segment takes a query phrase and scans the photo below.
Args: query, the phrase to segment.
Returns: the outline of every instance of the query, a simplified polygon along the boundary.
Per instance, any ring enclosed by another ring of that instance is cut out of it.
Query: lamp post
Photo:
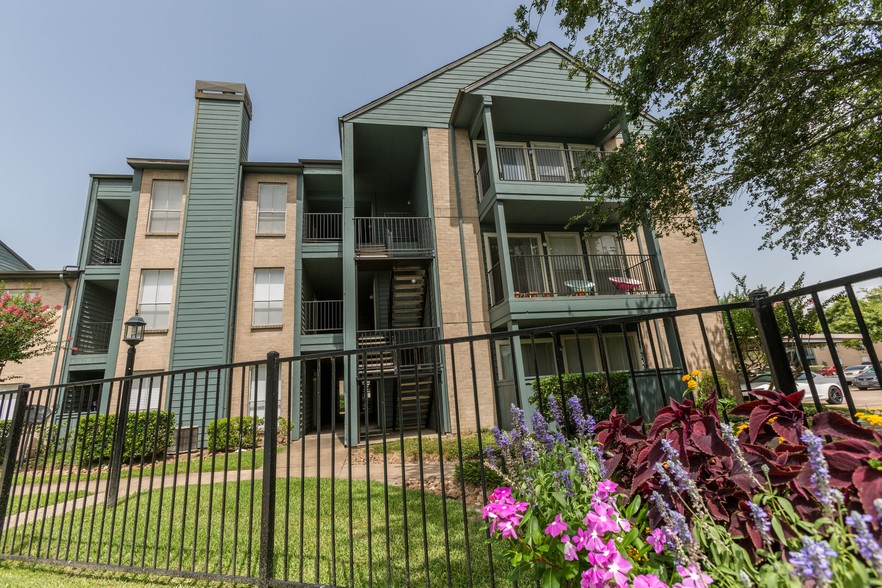
[[[117,502],[125,436],[131,392],[132,379],[125,379],[122,385],[121,394],[118,406],[110,466],[110,475],[106,495],[106,504],[111,507],[115,506]],[[135,347],[143,340],[147,322],[139,316],[136,309],[136,314],[125,322],[123,341],[129,345],[124,375],[128,378],[133,374],[136,352]]]

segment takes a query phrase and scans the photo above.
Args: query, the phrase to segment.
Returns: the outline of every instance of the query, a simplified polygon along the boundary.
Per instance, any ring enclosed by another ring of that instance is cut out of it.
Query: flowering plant
[[[23,360],[51,353],[55,347],[49,336],[55,332],[56,315],[61,306],[51,307],[43,303],[39,295],[27,292],[14,294],[4,291],[4,285],[0,282],[0,346],[0,375],[7,362],[19,363]]]

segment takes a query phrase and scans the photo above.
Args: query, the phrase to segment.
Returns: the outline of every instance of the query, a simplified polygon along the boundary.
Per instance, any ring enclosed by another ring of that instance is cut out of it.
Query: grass
[[[75,492],[65,492],[47,493],[35,495],[24,495],[12,496],[10,505],[7,510],[7,516],[16,514],[27,511],[52,505],[69,500],[73,500],[87,495],[87,491],[82,490]]]
[[[49,585],[67,588],[164,588],[181,586],[202,587],[217,587],[234,585],[227,582],[222,583],[180,578],[150,576],[145,574],[127,574],[75,568],[40,565],[11,561],[0,561],[0,588],[44,588]]]
[[[230,471],[260,469],[264,460],[264,448],[253,450],[244,450],[240,452],[214,453],[201,459],[197,456],[180,456],[176,465],[174,457],[165,463],[165,475],[185,474],[189,463],[190,473],[223,472],[226,468]],[[89,480],[101,480],[109,477],[106,462],[100,471],[94,466],[89,474],[84,470],[78,473],[47,473],[19,475],[13,483],[18,486],[37,484],[63,484],[71,480],[85,483],[87,476]],[[134,464],[129,468],[128,463],[124,463],[121,478],[137,478],[163,475],[163,462]],[[277,451],[281,452],[285,448],[280,446]]]
[[[274,573],[277,579],[341,585],[350,584],[350,565],[353,585],[366,585],[371,575],[375,585],[459,586],[467,584],[470,568],[475,587],[489,585],[490,562],[478,514],[454,501],[443,501],[440,497],[376,483],[352,482],[351,499],[348,481],[337,481],[334,491],[334,510],[332,514],[330,480],[278,480],[276,488]],[[6,553],[65,560],[235,575],[256,575],[258,567],[260,535],[261,481],[148,491],[119,502],[115,510],[100,505],[7,531],[2,538],[2,551]]]
[[[445,462],[459,462],[459,445],[457,435],[442,436],[440,453],[442,453]],[[462,453],[464,460],[476,459],[480,457],[480,452],[477,434],[461,435]],[[438,458],[439,452],[438,435],[424,435],[422,439],[422,457]],[[411,460],[419,460],[420,456],[419,438],[405,438],[403,444],[405,458]],[[396,456],[401,454],[402,445],[400,440],[390,437],[386,444],[386,451],[388,456]],[[486,448],[493,440],[493,435],[488,431],[482,431],[482,447]],[[383,442],[375,442],[370,446],[371,454],[383,454]]]

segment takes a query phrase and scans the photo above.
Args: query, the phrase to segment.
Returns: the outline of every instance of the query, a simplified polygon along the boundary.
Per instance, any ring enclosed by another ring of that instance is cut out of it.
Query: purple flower
[[[567,404],[572,420],[575,426],[575,433],[579,438],[586,439],[593,437],[596,424],[594,417],[584,413],[581,402],[578,397],[573,396],[568,399]]]
[[[557,398],[553,393],[548,398],[547,404],[549,413],[553,422],[556,424],[559,430],[566,430],[566,422],[563,416],[560,405]]]
[[[611,576],[607,571],[600,567],[595,566],[583,572],[582,575],[580,585],[581,588],[600,588],[604,587]]]
[[[554,479],[558,486],[566,491],[567,496],[574,496],[573,487],[573,482],[570,476],[570,470],[565,469],[563,470],[553,472]]]
[[[578,559],[578,553],[576,548],[573,543],[568,541],[564,543],[563,554],[564,552],[564,559],[567,561],[574,561]]]
[[[545,530],[545,534],[556,538],[562,533],[568,529],[568,525],[561,519],[561,515],[557,514],[555,517],[554,521],[548,524]]]
[[[628,582],[627,573],[631,570],[632,566],[631,562],[625,558],[617,551],[615,551],[607,564],[607,570],[610,574],[612,579],[616,584],[616,586],[626,586]]]
[[[608,505],[602,503],[595,504],[593,509],[583,518],[583,522],[590,530],[595,530],[601,535],[609,532],[618,530],[618,524],[612,520],[612,508]]]
[[[576,463],[576,470],[579,475],[584,477],[587,473],[587,464],[580,450],[575,447],[569,449],[570,456],[571,455]]]
[[[632,588],[668,588],[668,586],[654,574],[642,574],[635,577],[634,576]]]
[[[789,562],[793,566],[795,575],[805,584],[812,579],[818,588],[829,588],[834,574],[830,568],[830,561],[838,555],[825,540],[816,541],[806,535],[802,539],[803,549],[788,553]]]
[[[588,560],[592,565],[607,568],[609,563],[613,560],[614,556],[619,554],[613,539],[611,539],[599,550],[592,552],[588,554]]]
[[[574,543],[579,550],[593,551],[600,551],[606,546],[602,539],[602,535],[595,529],[588,530],[579,528],[576,536],[574,540]]]
[[[685,567],[678,565],[676,569],[682,580],[681,586],[684,588],[706,588],[713,583],[713,579],[708,575],[702,572],[700,568],[695,564]]]
[[[757,486],[762,486],[761,482],[757,479],[752,467],[748,463],[743,453],[730,424],[721,424],[722,437],[733,452],[733,457],[742,469],[749,473],[752,483]]]
[[[563,436],[558,433],[553,433],[548,430],[547,423],[541,412],[537,411],[532,414],[533,435],[540,444],[547,449],[552,449],[559,441],[564,442]]]
[[[852,510],[851,513],[846,517],[845,522],[855,531],[855,540],[860,554],[873,568],[880,575],[882,575],[882,549],[870,531],[868,524],[872,523],[872,517]]]
[[[770,535],[771,525],[768,514],[766,512],[763,508],[751,501],[747,501],[751,516],[754,524],[758,530],[764,543],[771,544],[772,540]]]
[[[605,467],[605,458],[602,451],[598,446],[592,445],[591,450],[598,464],[598,469],[600,478],[607,478],[607,473]]]
[[[665,534],[662,529],[657,528],[653,530],[647,538],[647,542],[652,546],[656,554],[663,553],[664,549],[666,538]]]
[[[810,479],[814,494],[826,512],[831,512],[834,506],[842,501],[842,493],[830,487],[829,482],[829,472],[827,463],[822,453],[823,443],[822,439],[806,429],[800,438],[806,446],[812,472]]]

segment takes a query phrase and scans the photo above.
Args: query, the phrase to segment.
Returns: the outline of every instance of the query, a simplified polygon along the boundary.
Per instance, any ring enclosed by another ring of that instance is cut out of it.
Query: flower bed
[[[606,421],[596,423],[574,396],[562,408],[555,395],[548,396],[548,420],[536,411],[528,429],[522,412],[514,407],[512,431],[494,431],[495,441],[487,450],[488,463],[504,483],[491,494],[482,512],[492,541],[510,567],[512,579],[551,588],[559,586],[657,588],[667,587],[746,586],[882,586],[882,549],[878,543],[882,513],[882,434],[854,423],[838,412],[821,412],[808,424],[802,411],[802,393],[788,394],[761,390],[754,400],[733,408],[731,413],[746,419],[737,429],[721,422],[714,395],[698,407],[691,400],[673,401],[657,414],[651,425],[627,420],[614,409]]]

